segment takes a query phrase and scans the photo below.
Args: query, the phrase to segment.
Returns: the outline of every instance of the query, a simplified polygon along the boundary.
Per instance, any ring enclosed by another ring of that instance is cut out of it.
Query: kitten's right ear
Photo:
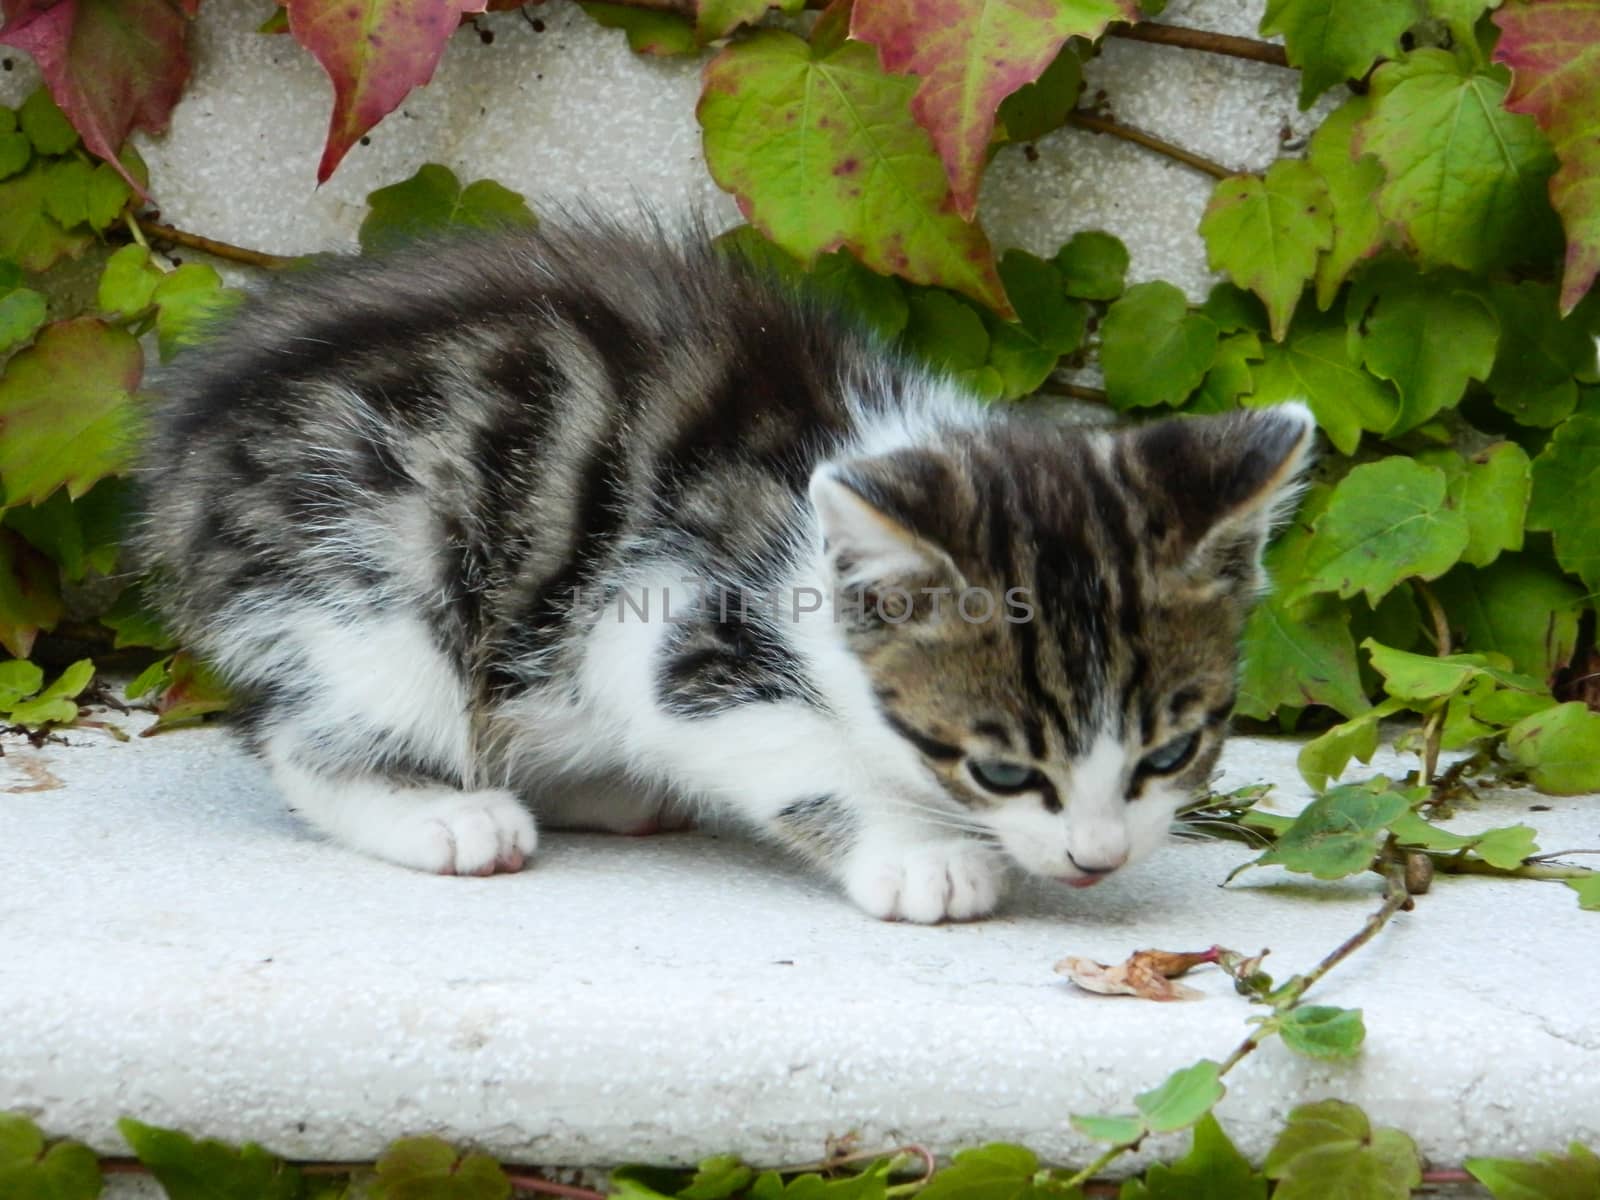
[[[810,502],[817,517],[825,554],[837,584],[845,588],[860,587],[870,591],[881,587],[933,583],[956,587],[963,586],[958,568],[943,548],[916,532],[904,518],[889,511],[890,506],[882,496],[875,502],[867,496],[880,490],[859,466],[826,464],[814,471],[809,484]]]

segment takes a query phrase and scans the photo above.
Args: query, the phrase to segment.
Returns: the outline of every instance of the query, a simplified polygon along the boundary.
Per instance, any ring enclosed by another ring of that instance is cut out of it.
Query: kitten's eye
[[[988,790],[1000,794],[1012,794],[1038,787],[1042,782],[1042,775],[1034,768],[1023,764],[1001,760],[987,760],[967,759],[967,766],[969,771],[977,783]]]
[[[1178,770],[1189,762],[1198,747],[1200,738],[1198,730],[1172,740],[1146,755],[1138,766],[1142,772],[1152,774],[1169,774]]]

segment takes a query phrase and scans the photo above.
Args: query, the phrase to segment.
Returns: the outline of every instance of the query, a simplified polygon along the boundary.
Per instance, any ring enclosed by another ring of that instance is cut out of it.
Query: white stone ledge
[[[548,835],[530,871],[486,880],[428,877],[366,860],[310,837],[284,812],[259,769],[215,729],[116,743],[92,731],[69,731],[70,747],[7,745],[0,788],[31,786],[46,768],[61,788],[0,792],[0,1103],[109,1153],[123,1149],[113,1123],[122,1114],[307,1158],[366,1159],[399,1134],[432,1131],[514,1160],[547,1164],[679,1163],[730,1150],[767,1164],[815,1160],[826,1138],[857,1129],[865,1146],[921,1140],[943,1152],[993,1139],[1024,1141],[1049,1158],[1082,1160],[1088,1148],[1067,1126],[1068,1113],[1126,1110],[1132,1095],[1199,1057],[1221,1058],[1244,1033],[1248,1007],[1213,970],[1192,977],[1205,1000],[1165,1005],[1077,993],[1050,969],[1069,952],[1115,961],[1137,947],[1273,949],[1267,967],[1281,975],[1308,967],[1357,927],[1376,901],[1374,878],[1323,884],[1265,869],[1216,885],[1248,851],[1234,844],[1183,843],[1085,893],[1036,882],[984,924],[930,928],[880,924],[857,913],[830,887],[774,854],[735,838]],[[1247,1154],[1261,1155],[1295,1102],[1336,1095],[1411,1133],[1434,1162],[1600,1141],[1600,1013],[1585,982],[1600,926],[1562,885],[1447,878],[1314,993],[1317,1001],[1364,1008],[1370,1036],[1355,1065],[1312,1064],[1271,1043],[1233,1072],[1220,1114]],[[1491,796],[1458,827],[1529,820],[1547,848],[1600,844],[1598,798],[1551,798],[1514,790]],[[1224,783],[1276,780],[1289,807],[1301,796],[1289,742],[1235,740]]]

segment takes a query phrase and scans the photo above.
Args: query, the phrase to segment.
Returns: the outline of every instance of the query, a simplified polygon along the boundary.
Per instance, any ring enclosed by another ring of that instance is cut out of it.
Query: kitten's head
[[[1235,697],[1239,640],[1248,610],[1265,583],[1259,562],[1268,530],[1293,502],[1314,426],[1302,405],[1164,421],[1115,434],[1023,415],[955,435],[937,449],[910,449],[823,467],[810,485],[832,581],[846,602],[845,640],[867,670],[885,724],[913,748],[950,796],[1027,870],[1083,885],[1155,849],[1184,799],[1209,780]]]

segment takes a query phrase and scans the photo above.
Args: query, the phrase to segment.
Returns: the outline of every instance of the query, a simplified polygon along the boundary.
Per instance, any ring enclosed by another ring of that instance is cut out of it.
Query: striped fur
[[[1260,543],[1300,469],[1311,425],[1300,407],[1149,425],[1120,435],[1068,424],[1043,408],[984,408],[813,301],[692,239],[644,238],[583,222],[561,232],[480,237],[285,277],[165,380],[144,471],[148,504],[134,543],[174,628],[245,697],[237,723],[294,808],[315,827],[367,853],[431,872],[484,873],[521,867],[536,845],[535,820],[596,828],[648,828],[707,807],[736,815],[827,869],[872,914],[921,921],[982,916],[998,902],[1005,861],[1081,884],[1149,851],[1216,758],[1233,694],[1238,633],[1260,583]]]

